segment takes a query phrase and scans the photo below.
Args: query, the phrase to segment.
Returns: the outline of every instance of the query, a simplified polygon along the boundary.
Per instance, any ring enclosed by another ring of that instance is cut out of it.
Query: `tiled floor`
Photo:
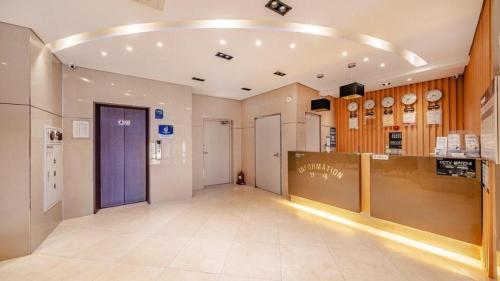
[[[322,281],[335,280],[360,280],[437,281],[488,280],[480,271],[454,262],[396,244],[344,226],[308,215],[283,204],[284,199],[264,191],[248,187],[228,186],[218,186],[198,192],[192,200],[173,202],[157,205],[140,204],[102,210],[98,214],[64,221],[37,250],[33,255],[0,263],[0,280],[37,280],[126,280],[219,281],[298,280]]]

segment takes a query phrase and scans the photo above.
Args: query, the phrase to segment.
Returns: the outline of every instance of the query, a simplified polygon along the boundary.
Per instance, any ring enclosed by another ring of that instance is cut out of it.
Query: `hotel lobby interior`
[[[0,0],[0,143],[0,281],[272,281],[475,281],[500,280],[500,192],[495,192],[500,179],[500,0],[181,0],[45,0]]]

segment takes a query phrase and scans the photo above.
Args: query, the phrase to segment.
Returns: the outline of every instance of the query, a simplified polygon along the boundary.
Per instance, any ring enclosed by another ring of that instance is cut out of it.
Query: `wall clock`
[[[417,95],[414,93],[408,93],[402,96],[401,101],[404,104],[405,108],[404,107],[404,112],[413,112],[415,111],[414,106],[417,100]]]
[[[389,96],[385,97],[384,97],[382,101],[382,106],[386,108],[392,107],[393,106],[395,101],[393,97]]]
[[[428,102],[428,110],[436,110],[440,109],[439,101],[441,100],[443,95],[442,91],[441,91],[437,89],[435,89],[428,91],[426,94],[426,99]]]
[[[349,103],[347,107],[348,109],[348,111],[353,112],[357,111],[358,107],[358,104],[356,102],[353,102]]]
[[[369,119],[373,119],[374,115],[375,115],[374,110],[376,104],[375,100],[371,99],[367,99],[363,104],[365,111],[365,117]]]

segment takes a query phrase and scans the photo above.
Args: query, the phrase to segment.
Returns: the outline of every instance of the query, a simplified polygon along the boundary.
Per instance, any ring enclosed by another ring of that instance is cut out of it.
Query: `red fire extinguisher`
[[[240,185],[245,185],[244,174],[242,171],[240,171],[237,177],[237,184]]]

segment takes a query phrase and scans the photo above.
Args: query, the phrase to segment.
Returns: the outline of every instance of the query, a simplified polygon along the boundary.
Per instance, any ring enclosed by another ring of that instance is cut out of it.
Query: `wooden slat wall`
[[[465,119],[464,124],[465,128],[479,134],[480,130],[480,98],[487,90],[493,78],[493,73],[491,49],[491,0],[485,0],[483,4],[483,9],[479,20],[470,54],[470,59],[469,64],[466,68],[464,74],[464,80],[465,104],[464,108],[465,112]]]
[[[395,131],[391,128],[383,128],[382,123],[383,108],[380,101],[386,96],[393,96],[396,101],[393,107],[395,118],[395,124],[400,126],[400,130],[403,134],[403,147],[407,155],[418,156],[428,155],[434,151],[436,137],[446,135],[450,131],[463,129],[463,84],[463,79],[443,78],[404,86],[385,89],[366,93],[365,97],[355,100],[360,106],[358,111],[359,125],[359,130],[349,130],[348,125],[349,112],[346,105],[352,101],[338,98],[334,100],[335,113],[337,128],[337,152],[368,152],[381,153],[385,151],[385,145],[388,140],[388,132]],[[441,104],[443,114],[442,125],[426,125],[427,102],[424,95],[431,89],[440,89],[443,93]],[[418,100],[415,106],[417,113],[417,124],[413,126],[406,126],[402,124],[403,106],[400,101],[402,96],[410,91],[417,94]],[[367,98],[376,100],[375,119],[365,121],[363,103]]]

